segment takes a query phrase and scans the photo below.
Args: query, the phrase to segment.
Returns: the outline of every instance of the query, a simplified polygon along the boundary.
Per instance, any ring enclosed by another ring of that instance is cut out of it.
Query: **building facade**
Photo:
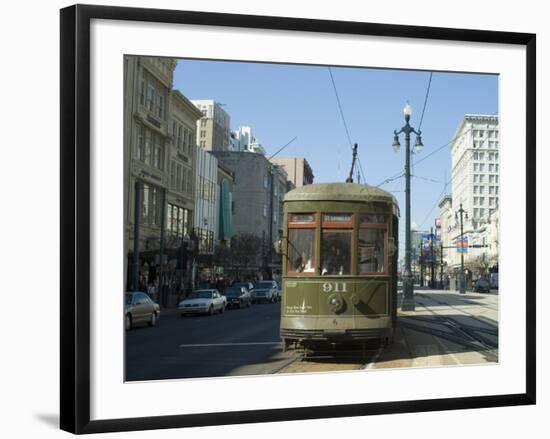
[[[241,152],[212,152],[218,159],[234,176],[232,203],[231,207],[232,219],[232,236],[242,233],[252,234],[260,238],[262,245],[261,257],[256,261],[258,266],[270,264],[272,259],[271,251],[273,242],[277,239],[282,228],[282,202],[287,186],[287,177],[286,172],[282,167],[276,166],[269,162],[263,154],[243,151]]]
[[[455,134],[451,145],[452,177],[452,194],[454,207],[458,208],[460,203],[474,221],[486,220],[498,209],[499,203],[499,129],[498,116],[488,115],[465,115]]]
[[[441,238],[444,246],[444,261],[448,275],[455,279],[464,260],[467,287],[471,287],[472,281],[498,268],[499,183],[499,134],[500,130],[498,116],[492,115],[478,115],[466,114],[461,122],[451,143],[452,181],[452,195],[443,197],[440,203]],[[463,209],[462,220],[463,236],[461,232],[460,205]],[[459,247],[469,246],[463,250]]]
[[[195,180],[195,194],[194,233],[197,239],[199,255],[210,255],[214,253],[216,236],[219,225],[218,223],[219,219],[218,211],[219,195],[217,190],[218,172],[218,161],[216,157],[207,151],[200,147],[196,147]]]
[[[193,104],[201,111],[202,115],[201,119],[197,123],[197,144],[203,149],[209,151],[228,151],[231,147],[230,124],[230,115],[223,109],[221,105],[213,100],[192,100]]]
[[[232,215],[231,210],[233,199],[233,184],[234,182],[233,173],[220,162],[218,160],[218,177],[217,181],[218,203],[217,209],[219,214],[217,232],[215,237],[216,243],[228,247],[233,234],[232,223]]]
[[[314,179],[314,174],[309,164],[305,158],[295,157],[274,157],[270,159],[272,163],[282,167],[286,172],[289,180],[295,188],[305,186],[303,185],[312,184]]]
[[[149,57],[125,56],[124,61],[124,200],[125,242],[127,289],[144,289],[158,281],[158,269],[160,265],[160,252],[161,224],[163,217],[162,204],[170,183],[169,152],[171,141],[171,128],[170,101],[173,74],[176,64],[176,59]]]

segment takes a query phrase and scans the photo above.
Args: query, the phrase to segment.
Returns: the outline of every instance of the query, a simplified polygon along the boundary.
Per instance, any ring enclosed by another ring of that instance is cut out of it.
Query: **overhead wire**
[[[340,99],[339,95],[330,65],[328,69],[336,99],[337,100],[337,104],[339,111],[345,130],[349,145],[353,151],[353,144],[347,123],[345,118]],[[365,175],[363,171],[362,164],[359,156],[356,156],[359,164],[359,168],[363,177],[363,180],[365,180]]]

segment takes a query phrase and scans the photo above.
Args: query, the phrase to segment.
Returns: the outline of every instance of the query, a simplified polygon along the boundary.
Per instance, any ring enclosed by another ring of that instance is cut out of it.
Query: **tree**
[[[244,232],[232,237],[231,242],[231,257],[233,264],[242,268],[246,268],[259,265],[259,258],[261,257],[262,241],[259,237],[253,234]]]

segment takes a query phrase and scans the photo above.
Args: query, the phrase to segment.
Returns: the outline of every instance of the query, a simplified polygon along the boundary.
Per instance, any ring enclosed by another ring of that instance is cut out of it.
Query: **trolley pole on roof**
[[[405,270],[402,276],[403,286],[403,292],[402,311],[412,311],[415,309],[414,294],[414,280],[411,269],[411,221],[410,208],[411,191],[410,182],[411,178],[410,165],[410,157],[411,153],[410,144],[410,134],[415,132],[416,136],[415,148],[417,153],[420,152],[423,147],[420,130],[416,131],[409,123],[412,112],[412,107],[407,103],[404,108],[405,125],[398,131],[394,129],[394,138],[392,146],[396,152],[400,149],[399,136],[400,132],[405,134],[406,148],[405,168],[406,190],[406,207],[405,212],[406,216],[405,227],[406,240],[405,244]]]
[[[346,183],[353,183],[353,173],[357,155],[357,150],[358,146],[357,143],[355,143],[353,149],[353,154],[352,163],[349,175],[347,179],[346,178]]]

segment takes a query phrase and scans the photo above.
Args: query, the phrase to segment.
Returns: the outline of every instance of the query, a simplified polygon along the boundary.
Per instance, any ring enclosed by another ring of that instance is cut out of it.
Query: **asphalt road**
[[[280,304],[256,304],[248,308],[228,310],[223,314],[216,314],[212,316],[192,316],[182,317],[174,310],[162,311],[160,319],[156,327],[141,326],[126,332],[126,381],[133,381],[263,374],[276,372],[292,361],[296,354],[291,352],[282,353],[279,336]]]
[[[328,358],[322,358],[326,353],[317,353],[317,357],[304,359],[297,351],[282,352],[279,336],[280,304],[256,304],[249,308],[231,310],[212,316],[181,317],[175,310],[163,311],[157,327],[142,326],[126,332],[126,381],[134,381],[250,375],[383,368],[420,367],[465,364],[493,363],[498,361],[498,295],[471,293],[464,295],[448,290],[430,290],[418,288],[415,311],[405,312],[398,309],[398,322],[393,345],[384,347],[373,341],[365,357],[352,353],[331,351]]]

